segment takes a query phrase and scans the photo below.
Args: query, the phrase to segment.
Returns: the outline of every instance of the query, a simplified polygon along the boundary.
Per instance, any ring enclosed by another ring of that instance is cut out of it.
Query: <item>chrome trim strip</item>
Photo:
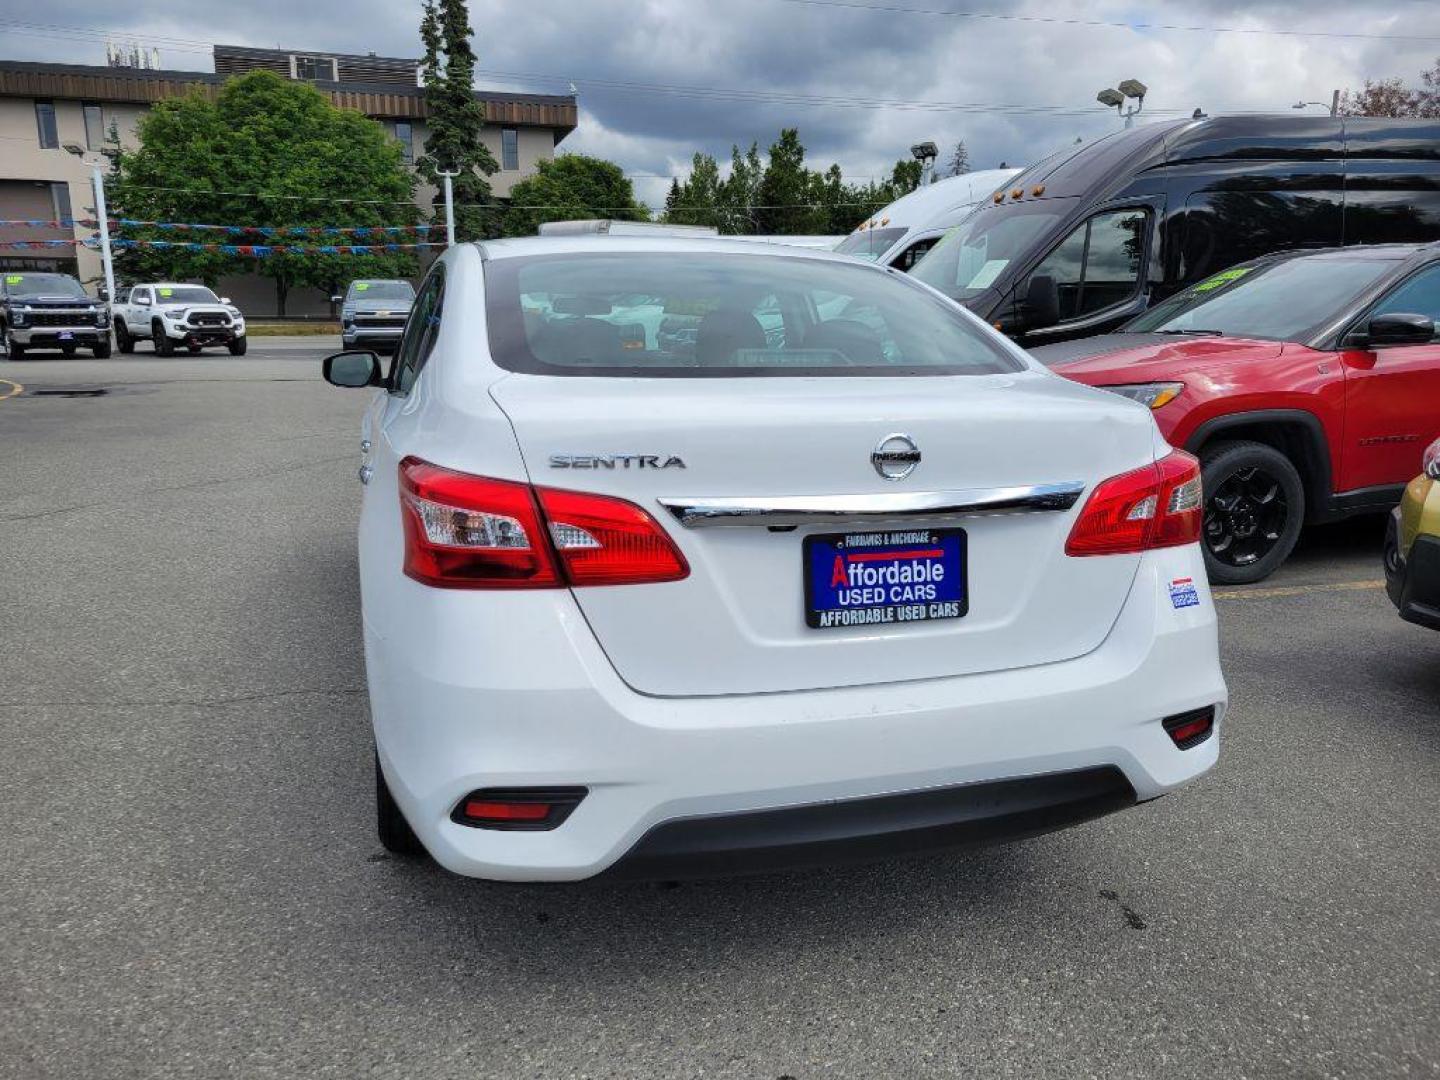
[[[920,517],[935,519],[991,514],[1060,511],[1071,509],[1084,491],[1084,483],[1073,481],[1059,483],[953,491],[755,498],[724,497],[708,498],[661,498],[657,500],[686,528],[737,526],[793,526],[856,521],[878,521]]]

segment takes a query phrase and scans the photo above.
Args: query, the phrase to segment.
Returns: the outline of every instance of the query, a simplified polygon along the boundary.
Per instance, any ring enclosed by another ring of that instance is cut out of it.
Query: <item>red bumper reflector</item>
[[[545,819],[550,813],[551,803],[511,803],[475,800],[464,803],[463,814],[470,819],[489,819],[505,821],[535,821]]]
[[[1166,718],[1161,722],[1178,749],[1188,749],[1205,741],[1213,731],[1215,712],[1213,705]]]
[[[566,819],[588,792],[583,786],[557,788],[483,789],[472,792],[457,802],[450,819],[458,824],[484,829],[544,831],[556,828]]]

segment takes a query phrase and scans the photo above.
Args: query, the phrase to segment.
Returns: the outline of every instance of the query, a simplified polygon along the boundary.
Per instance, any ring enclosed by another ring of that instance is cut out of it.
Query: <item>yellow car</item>
[[[1440,631],[1440,439],[1428,446],[1423,456],[1422,473],[1407,486],[1401,504],[1393,511],[1387,534],[1384,558],[1388,593],[1403,619]]]

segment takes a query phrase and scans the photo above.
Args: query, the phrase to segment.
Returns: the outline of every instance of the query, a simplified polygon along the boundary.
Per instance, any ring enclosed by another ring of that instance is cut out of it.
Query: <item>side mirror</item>
[[[231,299],[229,297],[225,297],[221,296],[220,299],[220,303],[228,305],[232,303]]]
[[[380,359],[375,353],[368,351],[348,351],[325,357],[322,364],[323,378],[332,385],[345,388],[358,388],[383,385]]]
[[[1435,321],[1425,315],[1405,313],[1391,313],[1376,316],[1370,320],[1365,329],[1349,336],[1346,343],[1365,348],[1427,344],[1435,339]]]
[[[1047,328],[1058,324],[1060,320],[1060,302],[1058,286],[1054,278],[1048,275],[1037,275],[1030,278],[1023,306],[1024,326],[1027,331]]]
[[[135,303],[141,306],[150,306],[151,302],[150,298],[147,296],[142,296],[136,299]]]
[[[332,295],[329,299],[330,304],[338,304],[343,302],[343,297],[338,295]]]
[[[111,297],[108,289],[102,287],[98,291],[98,298],[103,301],[108,302]]]

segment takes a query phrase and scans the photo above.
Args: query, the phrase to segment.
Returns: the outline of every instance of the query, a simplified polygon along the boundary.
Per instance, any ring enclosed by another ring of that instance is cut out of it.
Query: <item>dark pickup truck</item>
[[[0,272],[0,335],[12,360],[18,360],[35,349],[55,349],[69,357],[82,347],[89,348],[97,359],[111,356],[110,317],[107,303],[89,296],[75,278],[58,273]]]

